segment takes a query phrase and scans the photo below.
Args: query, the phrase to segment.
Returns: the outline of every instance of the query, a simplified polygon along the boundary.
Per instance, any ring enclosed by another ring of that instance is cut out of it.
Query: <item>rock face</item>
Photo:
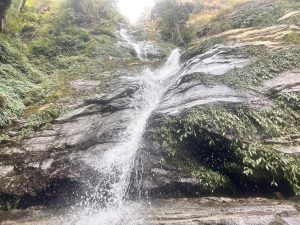
[[[262,199],[250,199],[246,200],[244,199],[235,200],[228,198],[201,198],[199,199],[182,199],[176,200],[172,199],[168,201],[160,201],[154,202],[154,206],[146,213],[150,216],[149,222],[144,224],[172,224],[176,225],[187,224],[195,225],[214,224],[238,225],[245,224],[263,224],[267,225],[272,224],[288,224],[290,225],[300,223],[299,213],[297,209],[297,206],[287,202],[281,202]]]
[[[98,159],[107,151],[122,141],[121,134],[126,130],[136,109],[143,100],[141,93],[145,86],[144,80],[130,79],[126,77],[115,77],[106,87],[102,93],[88,100],[71,112],[56,120],[55,124],[49,129],[42,130],[33,137],[25,141],[19,148],[2,150],[0,157],[6,161],[1,165],[2,169],[0,187],[1,193],[18,198],[25,204],[47,203],[58,197],[60,202],[63,202],[59,196],[64,195],[68,199],[81,195],[83,190],[88,193],[87,189],[94,193],[95,184],[103,179],[103,173],[97,170]],[[210,72],[214,73],[215,69],[209,70],[210,66],[214,68],[223,67],[216,72],[218,76],[234,68],[235,63],[242,67],[241,59],[238,55],[230,56],[230,52],[239,47],[219,47],[208,53],[191,59],[182,66],[181,72],[171,78],[169,86],[166,90],[158,107],[150,118],[142,140],[138,158],[143,161],[143,180],[141,188],[144,192],[151,191],[155,192],[164,190],[172,195],[177,193],[181,188],[188,194],[191,186],[197,188],[197,182],[189,176],[182,176],[173,168],[169,165],[162,165],[160,160],[165,153],[155,135],[155,130],[166,117],[180,114],[202,104],[217,104],[247,102],[251,97],[250,95],[227,87],[218,85],[210,87],[203,86],[197,79],[191,77],[191,72],[202,72],[204,62]],[[28,205],[19,204],[24,208]],[[248,59],[242,59],[244,63]]]
[[[277,224],[284,225],[297,225],[300,221],[298,203],[275,200],[270,200],[258,198],[242,199],[238,199],[211,197],[206,198],[188,199],[180,199],[158,200],[152,202],[151,205],[142,205],[133,211],[129,219],[125,219],[117,224],[124,225],[150,225],[159,224],[182,225],[186,224],[197,225],[211,224],[242,225],[260,224],[263,225]],[[25,211],[0,212],[0,222],[4,225],[16,224],[34,225],[38,224],[45,225],[54,225],[63,222],[56,211],[52,211],[33,210]],[[1,218],[7,218],[5,221]]]
[[[133,39],[128,33],[129,33],[127,29],[121,29],[120,34],[121,42],[120,40],[120,45],[128,49],[131,54],[138,57],[139,58],[144,60],[161,59],[165,58],[167,56],[166,54],[166,50],[165,50],[159,46],[156,42],[150,41],[140,41],[138,42],[134,40]]]
[[[1,157],[5,163],[1,165],[2,169],[0,185],[1,193],[22,198],[21,202],[25,201],[29,204],[36,204],[36,198],[44,198],[45,195],[52,199],[59,194],[64,195],[68,198],[80,195],[80,190],[87,191],[92,183],[99,182],[98,177],[102,174],[94,169],[97,167],[92,163],[97,163],[95,159],[116,144],[121,139],[117,136],[126,129],[135,106],[133,103],[135,94],[142,87],[142,83],[133,83],[125,78],[117,78],[109,84],[106,90],[100,95],[88,100],[76,109],[63,117],[58,119],[51,129],[43,130],[28,140],[18,149],[3,149],[1,153]],[[41,203],[47,203],[47,199],[41,199]],[[32,197],[32,201],[27,200]],[[59,201],[63,202],[60,197]]]
[[[296,71],[289,71],[281,74],[277,77],[273,79],[269,80],[264,83],[264,87],[267,93],[272,94],[274,94],[282,92],[288,93],[291,92],[299,92],[300,90],[300,75],[299,77],[300,71],[298,70],[294,70]]]
[[[51,128],[42,130],[16,148],[7,148],[1,150],[0,192],[3,199],[7,198],[9,202],[23,208],[39,204],[71,204],[82,196],[91,196],[92,200],[99,200],[97,192],[101,192],[101,196],[106,198],[109,194],[104,192],[114,187],[108,180],[120,179],[111,176],[108,171],[101,171],[102,165],[106,162],[99,160],[116,145],[122,146],[126,141],[122,135],[133,121],[138,117],[138,110],[150,101],[145,101],[143,93],[148,84],[137,76],[116,76],[109,82],[100,94],[89,99],[72,111],[57,120]],[[263,92],[238,90],[223,84],[213,83],[208,85],[201,80],[201,76],[221,77],[234,70],[242,68],[253,62],[255,58],[245,56],[242,52],[248,46],[243,44],[216,45],[206,52],[187,59],[181,66],[179,71],[169,78],[159,102],[148,119],[140,141],[138,153],[135,157],[135,170],[131,173],[130,186],[127,192],[128,196],[132,198],[140,197],[185,196],[198,196],[201,192],[202,183],[190,174],[179,171],[176,165],[164,161],[168,156],[168,151],[162,144],[156,131],[164,121],[171,117],[184,115],[192,111],[195,107],[207,105],[226,105],[230,107],[242,103],[248,107],[252,107],[253,100],[263,98],[265,93],[299,91],[298,79],[299,75],[299,70],[281,74],[278,78],[266,82],[263,88]],[[266,214],[266,221],[272,221]],[[6,201],[3,205],[8,208]],[[84,84],[78,82],[76,86]]]

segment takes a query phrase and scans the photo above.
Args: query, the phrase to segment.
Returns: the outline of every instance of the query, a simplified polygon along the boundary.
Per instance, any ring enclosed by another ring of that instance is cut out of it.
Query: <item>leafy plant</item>
[[[278,189],[287,192],[290,190],[285,189],[287,183],[293,193],[300,195],[299,183],[300,175],[300,162],[292,156],[279,152],[271,145],[262,144],[264,139],[281,136],[288,138],[296,135],[300,132],[299,128],[300,114],[294,108],[299,100],[298,95],[292,94],[285,94],[278,97],[276,105],[272,109],[256,110],[252,110],[241,105],[228,108],[220,106],[208,106],[196,109],[191,113],[183,117],[177,117],[165,122],[158,131],[158,135],[160,136],[163,143],[167,148],[171,158],[175,157],[182,152],[188,152],[192,153],[194,158],[207,167],[227,176],[237,185],[242,185],[241,190],[246,187],[260,190],[274,190]],[[291,101],[286,101],[286,99],[291,99]]]

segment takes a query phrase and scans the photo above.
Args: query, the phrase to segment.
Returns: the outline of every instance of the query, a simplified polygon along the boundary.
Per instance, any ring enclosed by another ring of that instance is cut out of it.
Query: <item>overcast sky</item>
[[[124,16],[128,17],[131,23],[135,23],[143,11],[146,7],[150,7],[154,5],[155,0],[118,0],[118,6],[121,12]]]

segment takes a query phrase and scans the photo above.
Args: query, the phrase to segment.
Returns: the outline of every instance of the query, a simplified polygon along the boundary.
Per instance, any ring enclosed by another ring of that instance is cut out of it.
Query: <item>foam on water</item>
[[[138,58],[143,61],[146,60],[146,54],[144,54],[143,50],[138,42],[136,42],[128,35],[128,31],[127,30],[122,28],[120,31],[120,34],[123,39],[131,46],[133,47],[136,52]]]

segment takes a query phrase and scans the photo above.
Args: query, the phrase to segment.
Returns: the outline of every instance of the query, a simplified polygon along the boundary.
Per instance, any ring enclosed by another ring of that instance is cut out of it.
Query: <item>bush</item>
[[[240,190],[260,192],[267,191],[274,191],[278,190],[288,194],[293,193],[300,196],[300,163],[295,157],[279,152],[274,149],[282,147],[262,144],[264,139],[283,136],[287,139],[300,133],[300,116],[299,112],[294,111],[293,107],[299,103],[300,96],[290,96],[294,94],[285,94],[284,96],[280,96],[277,101],[277,105],[270,109],[258,111],[254,111],[242,106],[231,107],[227,109],[221,106],[206,107],[197,109],[184,117],[174,118],[164,123],[158,131],[164,145],[168,148],[170,157],[174,157],[183,152],[187,152],[193,155],[193,158],[205,166],[230,178]],[[286,98],[295,100],[288,102],[285,101]]]
[[[223,192],[228,192],[232,193],[234,188],[232,183],[230,179],[225,175],[219,172],[220,171],[215,171],[208,167],[200,164],[197,161],[193,160],[188,160],[182,165],[180,165],[180,170],[185,173],[190,175],[199,182],[201,189],[199,194],[215,194]],[[185,154],[185,159],[187,158]]]

